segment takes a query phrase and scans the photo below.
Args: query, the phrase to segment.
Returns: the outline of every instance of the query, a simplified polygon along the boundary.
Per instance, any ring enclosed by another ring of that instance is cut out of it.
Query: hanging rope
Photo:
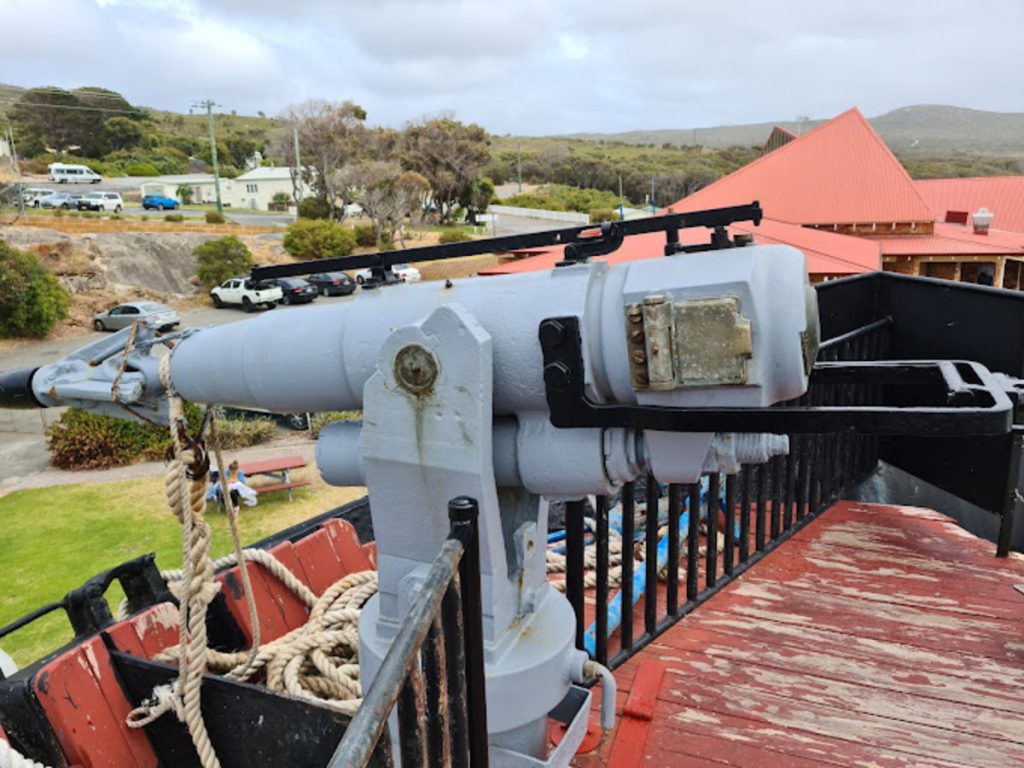
[[[127,720],[128,727],[140,728],[171,710],[186,724],[203,768],[221,768],[209,737],[201,711],[201,686],[206,667],[207,644],[206,617],[208,607],[219,591],[219,585],[214,579],[210,551],[211,530],[204,518],[207,474],[209,463],[202,446],[187,435],[182,400],[172,390],[169,374],[169,354],[160,362],[160,379],[168,394],[172,450],[165,479],[165,491],[169,508],[182,525],[183,547],[182,578],[178,585],[179,613],[179,674],[175,683],[155,689],[152,699],[130,713]]]

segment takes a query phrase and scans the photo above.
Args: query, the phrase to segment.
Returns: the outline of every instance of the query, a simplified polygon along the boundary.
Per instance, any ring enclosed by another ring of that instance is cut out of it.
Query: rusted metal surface
[[[1015,587],[1024,583],[1024,558],[995,559],[993,544],[969,536],[941,514],[927,510],[840,502],[617,670],[622,714],[629,712],[646,663],[654,659],[666,667],[642,750],[640,765],[712,765],[802,768],[869,765],[881,768],[959,767],[997,768],[1024,765],[1024,597]],[[574,766],[617,765],[620,738],[637,743],[627,716],[594,756],[577,756]]]

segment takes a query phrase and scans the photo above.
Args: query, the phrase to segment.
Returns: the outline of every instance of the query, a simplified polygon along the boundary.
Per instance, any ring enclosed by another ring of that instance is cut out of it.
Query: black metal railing
[[[769,553],[876,468],[879,438],[849,431],[840,433],[788,435],[789,451],[760,464],[745,464],[734,474],[712,473],[691,484],[659,485],[652,475],[643,483],[625,484],[619,498],[597,497],[589,527],[583,500],[565,504],[566,594],[577,616],[577,646],[585,649],[599,662],[614,669]],[[821,344],[820,361],[862,361],[886,358],[891,320],[885,317]],[[869,405],[879,394],[863,384],[838,382],[817,385],[813,384],[804,396],[791,405]],[[595,546],[594,621],[587,625],[584,600],[585,547]],[[611,529],[616,528],[622,546],[619,585],[611,582]],[[635,513],[639,504],[646,506],[642,514]]]
[[[452,766],[456,768],[486,768],[488,762],[486,702],[484,676],[482,612],[479,559],[478,502],[465,496],[449,502],[451,533],[435,559],[380,668],[330,762],[330,768],[363,768],[369,764],[381,740],[389,738],[386,724],[397,704],[398,741],[403,768],[418,766]]]

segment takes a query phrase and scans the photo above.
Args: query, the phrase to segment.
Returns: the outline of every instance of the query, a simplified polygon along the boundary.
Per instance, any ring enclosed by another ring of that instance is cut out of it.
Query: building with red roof
[[[729,226],[731,234],[749,233],[757,243],[786,243],[806,253],[809,274],[814,281],[883,269],[904,273],[983,283],[1018,289],[1024,286],[1024,177],[914,181],[860,112],[855,107],[799,137],[774,129],[760,158],[671,205],[668,211],[683,212],[732,206],[759,200],[765,215],[759,228],[747,223]],[[660,235],[629,238],[619,250],[605,257],[610,264],[662,255]],[[554,248],[521,254],[529,257],[487,270],[491,274],[550,268],[561,258],[561,249]],[[682,241],[706,242],[706,231],[686,231]]]

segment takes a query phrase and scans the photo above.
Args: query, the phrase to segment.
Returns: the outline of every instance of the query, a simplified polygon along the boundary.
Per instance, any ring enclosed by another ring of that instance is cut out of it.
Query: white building
[[[8,143],[4,138],[0,138],[0,157],[7,157],[11,155],[10,147]]]
[[[292,179],[292,170],[288,167],[258,167],[235,178],[232,197],[223,196],[226,203],[230,198],[232,207],[262,210],[268,210],[274,196],[280,193],[287,195],[289,201],[293,200],[294,189]]]
[[[212,174],[186,174],[184,175],[168,175],[148,179],[142,182],[140,188],[142,196],[151,195],[159,195],[181,200],[178,189],[184,185],[192,189],[191,204],[215,203],[216,197],[214,178]],[[230,204],[234,188],[233,180],[221,178],[220,183],[222,201],[225,205]]]

